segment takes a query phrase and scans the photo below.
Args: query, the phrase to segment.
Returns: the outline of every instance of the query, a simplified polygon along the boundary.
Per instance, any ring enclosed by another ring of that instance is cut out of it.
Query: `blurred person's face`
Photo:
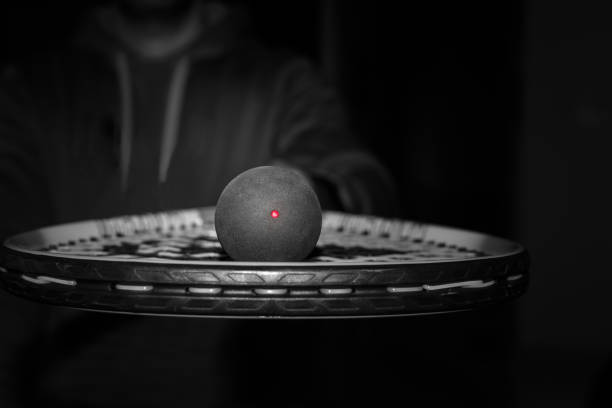
[[[191,43],[208,27],[213,26],[223,19],[228,11],[227,7],[222,3],[206,0],[114,0],[114,12],[105,25],[110,33],[117,37],[125,44],[143,56],[157,58],[166,56],[185,48]]]
[[[179,24],[189,15],[198,0],[119,0],[117,3],[118,9],[125,19],[135,24],[142,24],[164,26]]]
[[[201,23],[198,10],[199,0],[114,0],[114,12],[105,24],[108,30],[130,48],[143,56],[156,58],[166,56],[183,48],[193,41],[201,31]]]
[[[186,2],[185,0],[123,0],[122,3],[127,4],[132,8],[147,9],[162,9],[171,7],[177,3]]]

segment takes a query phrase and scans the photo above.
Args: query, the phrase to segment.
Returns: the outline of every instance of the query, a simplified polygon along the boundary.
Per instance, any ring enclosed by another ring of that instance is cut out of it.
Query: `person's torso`
[[[35,96],[38,110],[42,118],[40,131],[47,175],[57,222],[180,208],[214,205],[224,186],[237,174],[251,167],[265,164],[272,158],[275,135],[275,114],[278,109],[278,74],[280,70],[254,55],[227,56],[211,60],[190,58],[178,109],[169,106],[176,60],[157,66],[128,61],[130,79],[128,96],[130,104],[131,147],[126,186],[122,185],[121,162],[121,146],[125,123],[125,90],[120,87],[117,69],[104,57],[91,53],[76,53],[67,58],[61,58],[46,77],[48,81]],[[169,118],[174,115],[176,137],[164,180],[159,177],[162,145]]]

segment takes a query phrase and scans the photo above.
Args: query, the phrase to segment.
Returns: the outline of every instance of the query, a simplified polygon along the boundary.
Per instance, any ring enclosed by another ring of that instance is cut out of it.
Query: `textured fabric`
[[[168,91],[179,56],[152,63],[118,47],[117,43],[93,32],[73,47],[39,56],[3,69],[0,90],[0,237],[43,225],[125,214],[214,205],[225,184],[238,173],[255,166],[273,163],[295,166],[311,177],[326,206],[337,206],[353,212],[384,212],[393,199],[392,185],[382,166],[355,144],[336,94],[320,80],[308,61],[288,55],[272,53],[247,40],[242,40],[225,29],[210,33],[205,42],[179,55],[189,59],[177,126],[165,124]],[[251,406],[239,388],[250,380],[241,376],[260,363],[265,374],[268,358],[280,365],[278,352],[290,354],[295,365],[310,366],[308,343],[316,333],[298,325],[272,326],[265,336],[271,343],[287,326],[283,348],[269,346],[264,351],[247,349],[256,336],[257,327],[239,321],[132,318],[68,311],[29,304],[1,294],[0,324],[4,329],[18,321],[11,336],[3,336],[0,352],[0,386],[17,401],[34,406],[110,406],[115,407],[166,406],[183,398],[200,406]],[[270,378],[290,393],[292,380],[308,382],[308,370],[298,370],[289,378]],[[173,147],[164,162],[164,181],[159,180],[162,151],[167,144]],[[123,67],[129,75],[124,77],[117,71],[116,53],[125,53]],[[164,128],[176,132],[171,143],[163,143]],[[299,405],[299,401],[313,401],[314,396],[286,401],[283,406]],[[126,154],[126,126],[130,127],[129,148]],[[8,399],[0,406],[11,406]]]
[[[339,189],[346,210],[358,212],[375,212],[369,192],[391,194],[391,187],[383,170],[371,156],[357,150],[347,131],[343,112],[334,94],[320,83],[309,64],[303,60],[278,57],[257,49],[246,49],[224,58],[193,62],[185,93],[178,137],[164,183],[157,183],[163,107],[156,99],[165,93],[144,83],[155,76],[149,71],[135,82],[134,126],[136,137],[132,150],[127,190],[122,192],[119,148],[121,124],[118,81],[111,65],[99,54],[75,53],[68,56],[54,56],[37,64],[34,70],[9,74],[19,76],[3,87],[0,124],[2,130],[2,195],[12,197],[13,203],[2,202],[3,214],[12,214],[2,225],[2,236],[36,225],[165,209],[213,205],[223,187],[232,177],[248,168],[278,160],[297,166],[308,174],[330,181]],[[167,75],[160,71],[162,84]]]

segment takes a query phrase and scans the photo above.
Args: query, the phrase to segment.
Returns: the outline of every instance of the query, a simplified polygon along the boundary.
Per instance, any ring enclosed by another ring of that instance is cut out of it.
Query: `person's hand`
[[[289,168],[303,175],[308,181],[317,195],[322,209],[325,210],[339,211],[343,210],[342,204],[337,192],[337,188],[331,181],[319,176],[313,175],[302,169],[280,160],[275,160],[271,165]]]

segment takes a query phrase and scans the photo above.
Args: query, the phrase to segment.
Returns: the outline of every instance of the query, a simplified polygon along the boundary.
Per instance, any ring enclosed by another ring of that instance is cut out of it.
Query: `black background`
[[[406,405],[501,406],[610,406],[610,347],[612,343],[611,304],[607,288],[612,282],[606,260],[612,242],[607,232],[610,225],[609,155],[612,150],[611,134],[612,96],[612,29],[607,2],[513,2],[428,2],[266,1],[249,3],[257,34],[272,46],[290,48],[315,60],[326,78],[338,87],[352,115],[355,132],[393,172],[401,192],[403,217],[478,230],[515,239],[525,244],[533,256],[533,282],[528,294],[513,305],[482,312],[433,317],[327,324],[330,333],[351,331],[364,335],[347,353],[353,355],[351,370],[360,372],[359,385],[335,378],[340,392],[325,388],[304,390],[312,400],[343,397],[347,403],[376,402],[376,396]],[[38,4],[30,2],[4,2],[0,9],[0,50],[5,61],[68,38],[76,21],[90,4],[57,1]],[[265,389],[265,381],[248,381],[254,394]],[[325,367],[310,367],[323,379],[333,377]],[[270,322],[250,322],[254,330],[265,330]],[[279,397],[291,399],[290,391],[277,390]],[[257,377],[257,370],[242,375]]]

